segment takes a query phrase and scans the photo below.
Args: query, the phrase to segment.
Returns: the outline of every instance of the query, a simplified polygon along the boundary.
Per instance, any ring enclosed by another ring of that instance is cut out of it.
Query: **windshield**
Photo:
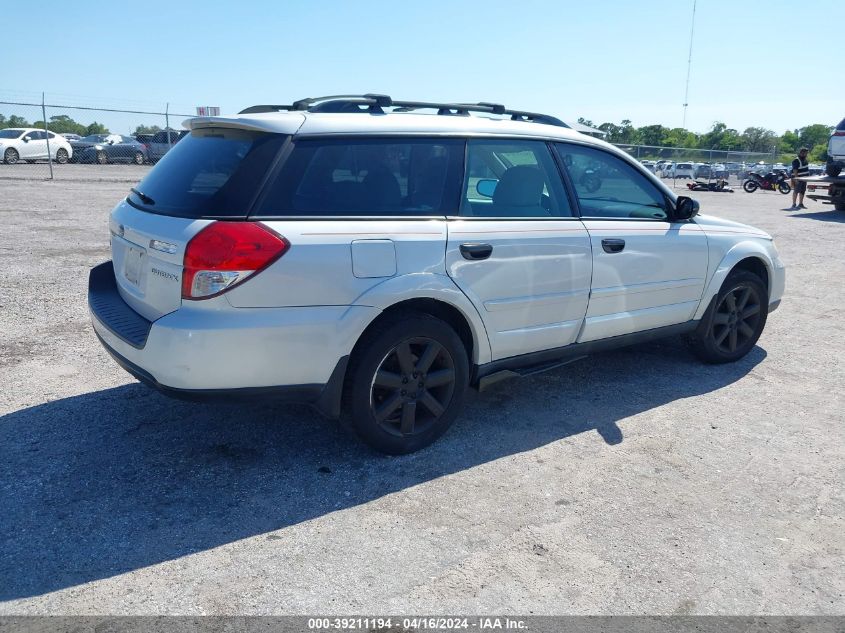
[[[0,138],[15,139],[19,137],[25,131],[20,129],[5,129],[0,131]]]
[[[102,142],[106,139],[108,135],[104,134],[93,134],[95,135],[90,135],[83,138],[82,137],[82,141],[94,143]]]
[[[162,158],[156,166],[135,188],[139,193],[132,192],[129,197],[130,203],[145,210],[159,214],[190,218],[211,217],[245,217],[262,180],[286,138],[284,135],[255,132],[240,129],[208,128],[193,131]]]

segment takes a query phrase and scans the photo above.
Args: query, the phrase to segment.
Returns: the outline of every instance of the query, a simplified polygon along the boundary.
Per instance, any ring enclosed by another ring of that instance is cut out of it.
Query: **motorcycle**
[[[692,191],[728,192],[733,193],[734,192],[732,188],[728,186],[728,181],[724,179],[720,179],[713,181],[709,181],[697,180],[693,182],[687,183],[687,187]]]
[[[751,194],[759,188],[765,190],[778,191],[783,194],[789,194],[792,190],[791,186],[787,180],[786,174],[782,172],[776,173],[770,172],[763,176],[752,172],[747,180],[743,183],[743,190]]]

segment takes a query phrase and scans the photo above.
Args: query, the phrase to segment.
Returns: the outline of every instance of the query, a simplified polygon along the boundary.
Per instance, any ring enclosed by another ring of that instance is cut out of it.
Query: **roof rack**
[[[470,112],[475,112],[499,115],[509,115],[511,120],[539,123],[569,128],[567,124],[554,116],[525,111],[507,109],[504,105],[485,102],[472,104],[466,103],[447,103],[395,100],[387,95],[369,93],[362,95],[338,95],[300,99],[289,105],[254,105],[243,110],[238,114],[248,114],[287,111],[301,111],[316,112],[385,114],[384,108],[393,108],[392,112],[408,112],[420,109],[435,109],[438,115],[461,116],[468,116]]]

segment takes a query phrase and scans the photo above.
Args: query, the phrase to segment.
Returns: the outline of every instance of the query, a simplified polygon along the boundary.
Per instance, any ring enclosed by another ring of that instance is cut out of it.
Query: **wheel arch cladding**
[[[694,318],[701,319],[713,298],[719,291],[730,273],[736,270],[746,270],[758,275],[763,282],[770,297],[772,289],[771,283],[773,271],[773,264],[769,254],[763,245],[750,241],[743,241],[733,246],[724,256],[711,277]]]
[[[472,364],[473,355],[477,343],[474,338],[472,329],[466,317],[459,309],[452,305],[437,299],[427,298],[417,298],[401,301],[386,308],[366,327],[359,337],[352,351],[353,358],[362,342],[373,329],[377,329],[386,320],[401,312],[415,312],[429,315],[439,319],[450,325],[460,338],[466,350],[469,363]]]

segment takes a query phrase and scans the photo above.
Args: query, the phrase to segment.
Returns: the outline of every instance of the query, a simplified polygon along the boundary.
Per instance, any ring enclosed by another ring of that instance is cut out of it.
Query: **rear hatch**
[[[264,178],[287,137],[283,134],[227,127],[208,127],[194,130],[169,152],[113,211],[110,220],[112,255],[116,280],[121,296],[135,311],[151,321],[178,309],[182,301],[183,258],[187,244],[204,227],[216,221],[245,220]]]

